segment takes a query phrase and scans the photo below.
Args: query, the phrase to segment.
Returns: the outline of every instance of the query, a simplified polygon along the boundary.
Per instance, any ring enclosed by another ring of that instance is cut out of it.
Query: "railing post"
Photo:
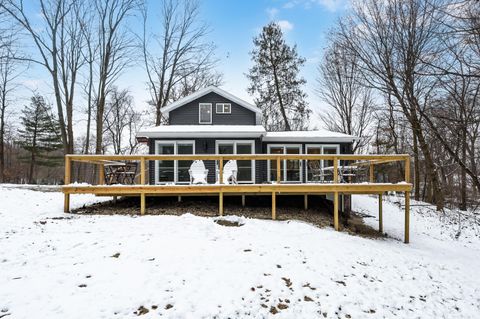
[[[98,169],[98,184],[101,185],[105,184],[105,177],[104,164],[99,164]]]
[[[371,161],[370,163],[369,176],[370,174],[369,179],[370,183],[373,183],[374,181],[374,165]]]
[[[410,156],[407,156],[405,160],[405,182],[410,183]]]
[[[281,164],[280,166],[281,161],[279,155],[276,160],[277,165],[276,170],[276,175],[277,173],[276,180],[277,183],[281,183]]]
[[[219,184],[223,184],[223,157],[220,157],[219,162]]]
[[[65,168],[64,185],[67,185],[71,183],[71,161],[69,155],[65,155]],[[69,193],[65,193],[64,196],[64,212],[67,213],[69,212],[70,200],[70,195]]]
[[[143,157],[141,157],[140,164],[140,171],[141,169],[140,176],[140,183],[141,185],[145,185],[145,180],[146,182],[145,176],[145,172],[146,168],[145,158]]]
[[[338,183],[338,161],[336,155],[334,158],[334,183]],[[337,196],[338,198],[338,193]]]

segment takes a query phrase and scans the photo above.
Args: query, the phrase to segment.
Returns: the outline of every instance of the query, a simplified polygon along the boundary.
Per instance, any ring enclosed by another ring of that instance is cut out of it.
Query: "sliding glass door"
[[[281,182],[302,182],[302,160],[281,160],[280,163],[281,166],[280,169],[281,176],[280,177]],[[285,154],[292,155],[301,154],[301,145],[294,144],[296,145],[268,145],[268,154]],[[273,160],[269,162],[269,167],[268,172],[269,181],[277,181],[277,160]]]
[[[334,164],[333,160],[307,160],[307,182],[316,182],[333,181],[333,170]],[[324,154],[325,155],[332,155],[339,154],[339,145],[312,145],[306,145],[306,150],[307,154],[316,155]]]
[[[155,184],[174,183],[187,183],[191,180],[188,171],[192,162],[191,160],[159,160],[155,162]],[[190,155],[195,154],[195,141],[156,141],[155,154],[164,155]]]
[[[238,141],[216,140],[216,154],[254,154],[254,141]],[[255,165],[253,160],[237,160],[237,165],[238,169],[237,174],[237,181],[240,183],[254,183],[254,169]],[[227,161],[224,161],[224,165],[225,165]],[[218,162],[217,165],[218,168]]]

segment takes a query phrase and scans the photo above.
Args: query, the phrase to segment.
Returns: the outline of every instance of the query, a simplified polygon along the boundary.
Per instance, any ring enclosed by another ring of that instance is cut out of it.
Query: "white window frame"
[[[324,151],[325,148],[336,149],[336,155],[340,154],[340,145],[338,144],[306,144],[305,147],[305,151],[308,156],[308,149],[311,148],[320,148],[321,155],[325,154]],[[309,181],[308,178],[308,165],[306,165],[306,182],[308,183],[312,183],[315,181]],[[320,160],[320,169],[324,169],[324,160]],[[322,180],[323,182],[323,178],[322,176]]]
[[[212,124],[213,114],[212,103],[199,103],[199,113],[198,111],[199,124]],[[202,122],[201,119],[201,110],[202,106],[208,106],[210,109],[210,121],[208,122]]]
[[[303,154],[303,149],[302,144],[267,144],[267,154],[271,154],[271,148],[280,147],[284,148],[283,149],[283,154],[281,155],[286,155],[286,148],[289,147],[295,147],[299,148],[299,155]],[[287,181],[287,170],[286,159],[284,159],[283,168],[284,172],[283,173],[283,180],[280,182],[287,183],[303,183],[303,160],[300,160],[300,180],[298,181]],[[271,160],[267,160],[267,181],[272,183],[271,178]]]
[[[233,151],[236,156],[237,152],[237,144],[247,144],[247,143],[251,145],[251,154],[255,154],[255,141],[253,140],[216,140],[215,143],[215,154],[220,156],[219,152],[219,146],[222,144],[233,144]],[[251,180],[247,181],[238,181],[239,184],[248,184],[255,183],[255,160],[252,160],[251,175]],[[218,163],[216,163],[216,168],[218,168]]]
[[[193,154],[191,155],[196,155],[195,144],[195,140],[156,140],[155,143],[155,154],[158,155],[158,149],[160,144],[173,144],[174,146],[174,154],[172,155],[178,155],[178,145],[184,144],[188,144],[193,146],[192,149]],[[159,182],[159,173],[158,160],[155,160],[155,184],[160,184],[175,183],[186,184],[189,182],[178,182],[178,160],[174,160],[174,181],[164,182]]]
[[[231,103],[216,103],[216,113],[219,114],[231,114]],[[227,112],[225,111],[225,107],[228,106],[229,106],[229,111]],[[221,107],[221,109],[219,112],[219,107]]]

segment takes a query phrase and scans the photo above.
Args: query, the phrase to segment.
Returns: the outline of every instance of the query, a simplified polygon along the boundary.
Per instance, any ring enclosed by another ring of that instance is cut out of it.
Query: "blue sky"
[[[246,91],[248,84],[245,74],[251,65],[249,52],[253,49],[253,37],[260,33],[262,27],[270,21],[276,21],[281,25],[288,43],[292,45],[296,44],[300,55],[307,59],[302,74],[307,81],[306,90],[311,107],[316,113],[325,107],[315,95],[314,90],[318,64],[321,59],[326,44],[325,39],[329,30],[338,18],[344,14],[348,4],[348,0],[221,0],[199,0],[201,5],[201,18],[212,28],[207,40],[214,42],[217,46],[216,54],[220,61],[218,68],[224,75],[224,84],[222,88],[248,101],[253,101]],[[118,82],[119,88],[127,88],[131,90],[137,109],[146,109],[149,96],[146,86],[146,75],[140,64],[126,70]],[[33,89],[45,95],[52,101],[50,78],[46,78],[44,70],[38,66],[30,66],[23,83],[27,90],[23,96],[25,104]],[[155,18],[159,0],[149,0],[148,6],[150,15]],[[314,117],[312,122],[317,122]]]

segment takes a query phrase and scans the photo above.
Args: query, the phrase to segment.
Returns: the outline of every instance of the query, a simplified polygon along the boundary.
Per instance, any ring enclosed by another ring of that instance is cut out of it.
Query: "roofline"
[[[231,94],[226,91],[215,86],[210,86],[203,89],[197,91],[170,104],[160,109],[163,114],[167,114],[171,111],[192,101],[197,99],[206,94],[213,92],[218,94],[246,108],[258,114],[262,113],[260,108],[241,99]]]

